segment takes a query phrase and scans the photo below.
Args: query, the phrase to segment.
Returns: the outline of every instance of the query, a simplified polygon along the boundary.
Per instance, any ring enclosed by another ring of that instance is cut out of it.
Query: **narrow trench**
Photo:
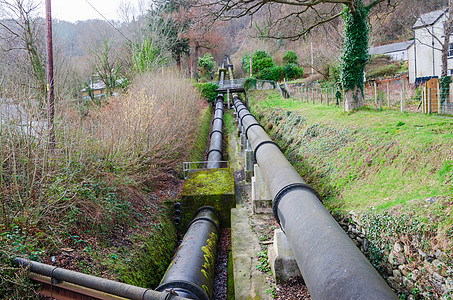
[[[228,228],[221,229],[220,237],[218,245],[218,254],[215,269],[215,273],[212,299],[218,300],[222,300],[227,299],[228,287],[228,259],[231,248],[231,230],[232,229]]]

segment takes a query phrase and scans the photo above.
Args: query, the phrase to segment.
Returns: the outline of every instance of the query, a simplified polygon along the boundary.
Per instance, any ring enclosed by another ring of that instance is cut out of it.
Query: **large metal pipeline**
[[[160,292],[110,280],[60,268],[22,258],[16,258],[15,262],[21,266],[29,268],[30,272],[51,278],[52,283],[56,282],[63,281],[84,287],[114,295],[130,299],[143,300],[163,300],[167,299],[178,300],[188,299],[177,296],[170,292]]]
[[[234,96],[233,100],[234,107],[247,138],[253,147],[255,160],[261,168],[264,180],[273,198],[273,208],[274,216],[284,230],[306,284],[313,299],[398,299],[394,293],[362,253],[333,218],[323,205],[316,191],[305,183],[297,172],[291,165],[277,146],[238,97]]]
[[[207,168],[210,169],[215,168],[219,168],[222,160],[222,152],[223,130],[223,111],[224,107],[223,100],[224,99],[223,95],[219,94],[216,99],[215,106],[214,118],[212,122],[212,129],[210,135],[210,145],[207,157]]]
[[[217,254],[217,244],[220,232],[219,227],[220,218],[218,213],[213,207],[202,207],[197,212],[194,219],[190,224],[187,232],[160,284],[156,291],[164,291],[168,289],[173,289],[180,296],[192,299],[207,300],[211,299],[214,277],[215,265]]]
[[[214,118],[212,122],[212,127],[210,135],[210,146],[208,151],[207,160],[208,161],[207,166],[208,169],[216,168],[220,168],[221,163],[222,159],[222,152],[223,130],[223,122],[224,98],[222,94],[219,94],[215,101],[215,105]],[[222,62],[222,68],[219,75],[219,86],[223,87],[225,74],[224,69],[225,62]]]

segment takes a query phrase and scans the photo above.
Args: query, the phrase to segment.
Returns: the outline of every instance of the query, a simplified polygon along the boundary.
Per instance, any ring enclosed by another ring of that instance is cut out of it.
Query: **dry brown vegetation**
[[[4,114],[0,127],[0,270],[0,282],[4,283],[0,289],[0,299],[15,292],[15,285],[11,279],[16,274],[10,260],[11,256],[24,256],[34,259],[43,258],[70,242],[73,247],[79,243],[81,230],[98,239],[99,244],[119,227],[131,225],[135,219],[134,204],[130,195],[143,194],[143,190],[151,191],[161,175],[167,173],[177,177],[182,160],[188,159],[199,124],[200,113],[206,105],[194,88],[192,82],[185,79],[176,71],[164,70],[151,74],[146,74],[138,77],[127,93],[117,98],[113,98],[99,107],[93,105],[85,117],[80,114],[77,106],[67,103],[59,103],[56,121],[57,145],[54,152],[50,152],[47,146],[47,134],[44,117],[30,110],[33,105],[25,105],[23,99],[16,99],[15,104],[3,103],[3,108],[19,108],[23,112],[8,116]],[[157,205],[147,198],[145,205]]]

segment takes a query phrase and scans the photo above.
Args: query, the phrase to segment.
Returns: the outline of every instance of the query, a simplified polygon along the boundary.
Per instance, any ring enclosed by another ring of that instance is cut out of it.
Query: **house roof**
[[[415,42],[413,41],[403,41],[405,42],[400,42],[391,44],[373,47],[371,47],[369,52],[371,55],[384,54],[389,53],[406,50],[407,49]]]
[[[95,82],[91,84],[91,89],[94,90],[98,90],[105,89],[105,87],[106,87],[104,82],[100,81],[99,82]],[[88,89],[85,88],[80,91],[84,92]]]
[[[430,12],[420,15],[415,23],[412,28],[414,29],[432,25],[437,22],[442,15],[449,10],[447,9],[442,9]]]

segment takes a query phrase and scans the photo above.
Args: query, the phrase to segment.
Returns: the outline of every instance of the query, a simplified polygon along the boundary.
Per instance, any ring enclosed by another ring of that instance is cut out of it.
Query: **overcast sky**
[[[133,5],[137,8],[140,2],[144,2],[146,1],[134,0],[87,0],[63,0],[52,0],[52,18],[74,22],[79,20],[96,19],[103,19],[101,15],[87,3],[90,3],[106,18],[110,20],[120,20],[118,9],[121,2],[129,3]],[[44,7],[45,0],[42,0],[42,8],[44,12]]]

